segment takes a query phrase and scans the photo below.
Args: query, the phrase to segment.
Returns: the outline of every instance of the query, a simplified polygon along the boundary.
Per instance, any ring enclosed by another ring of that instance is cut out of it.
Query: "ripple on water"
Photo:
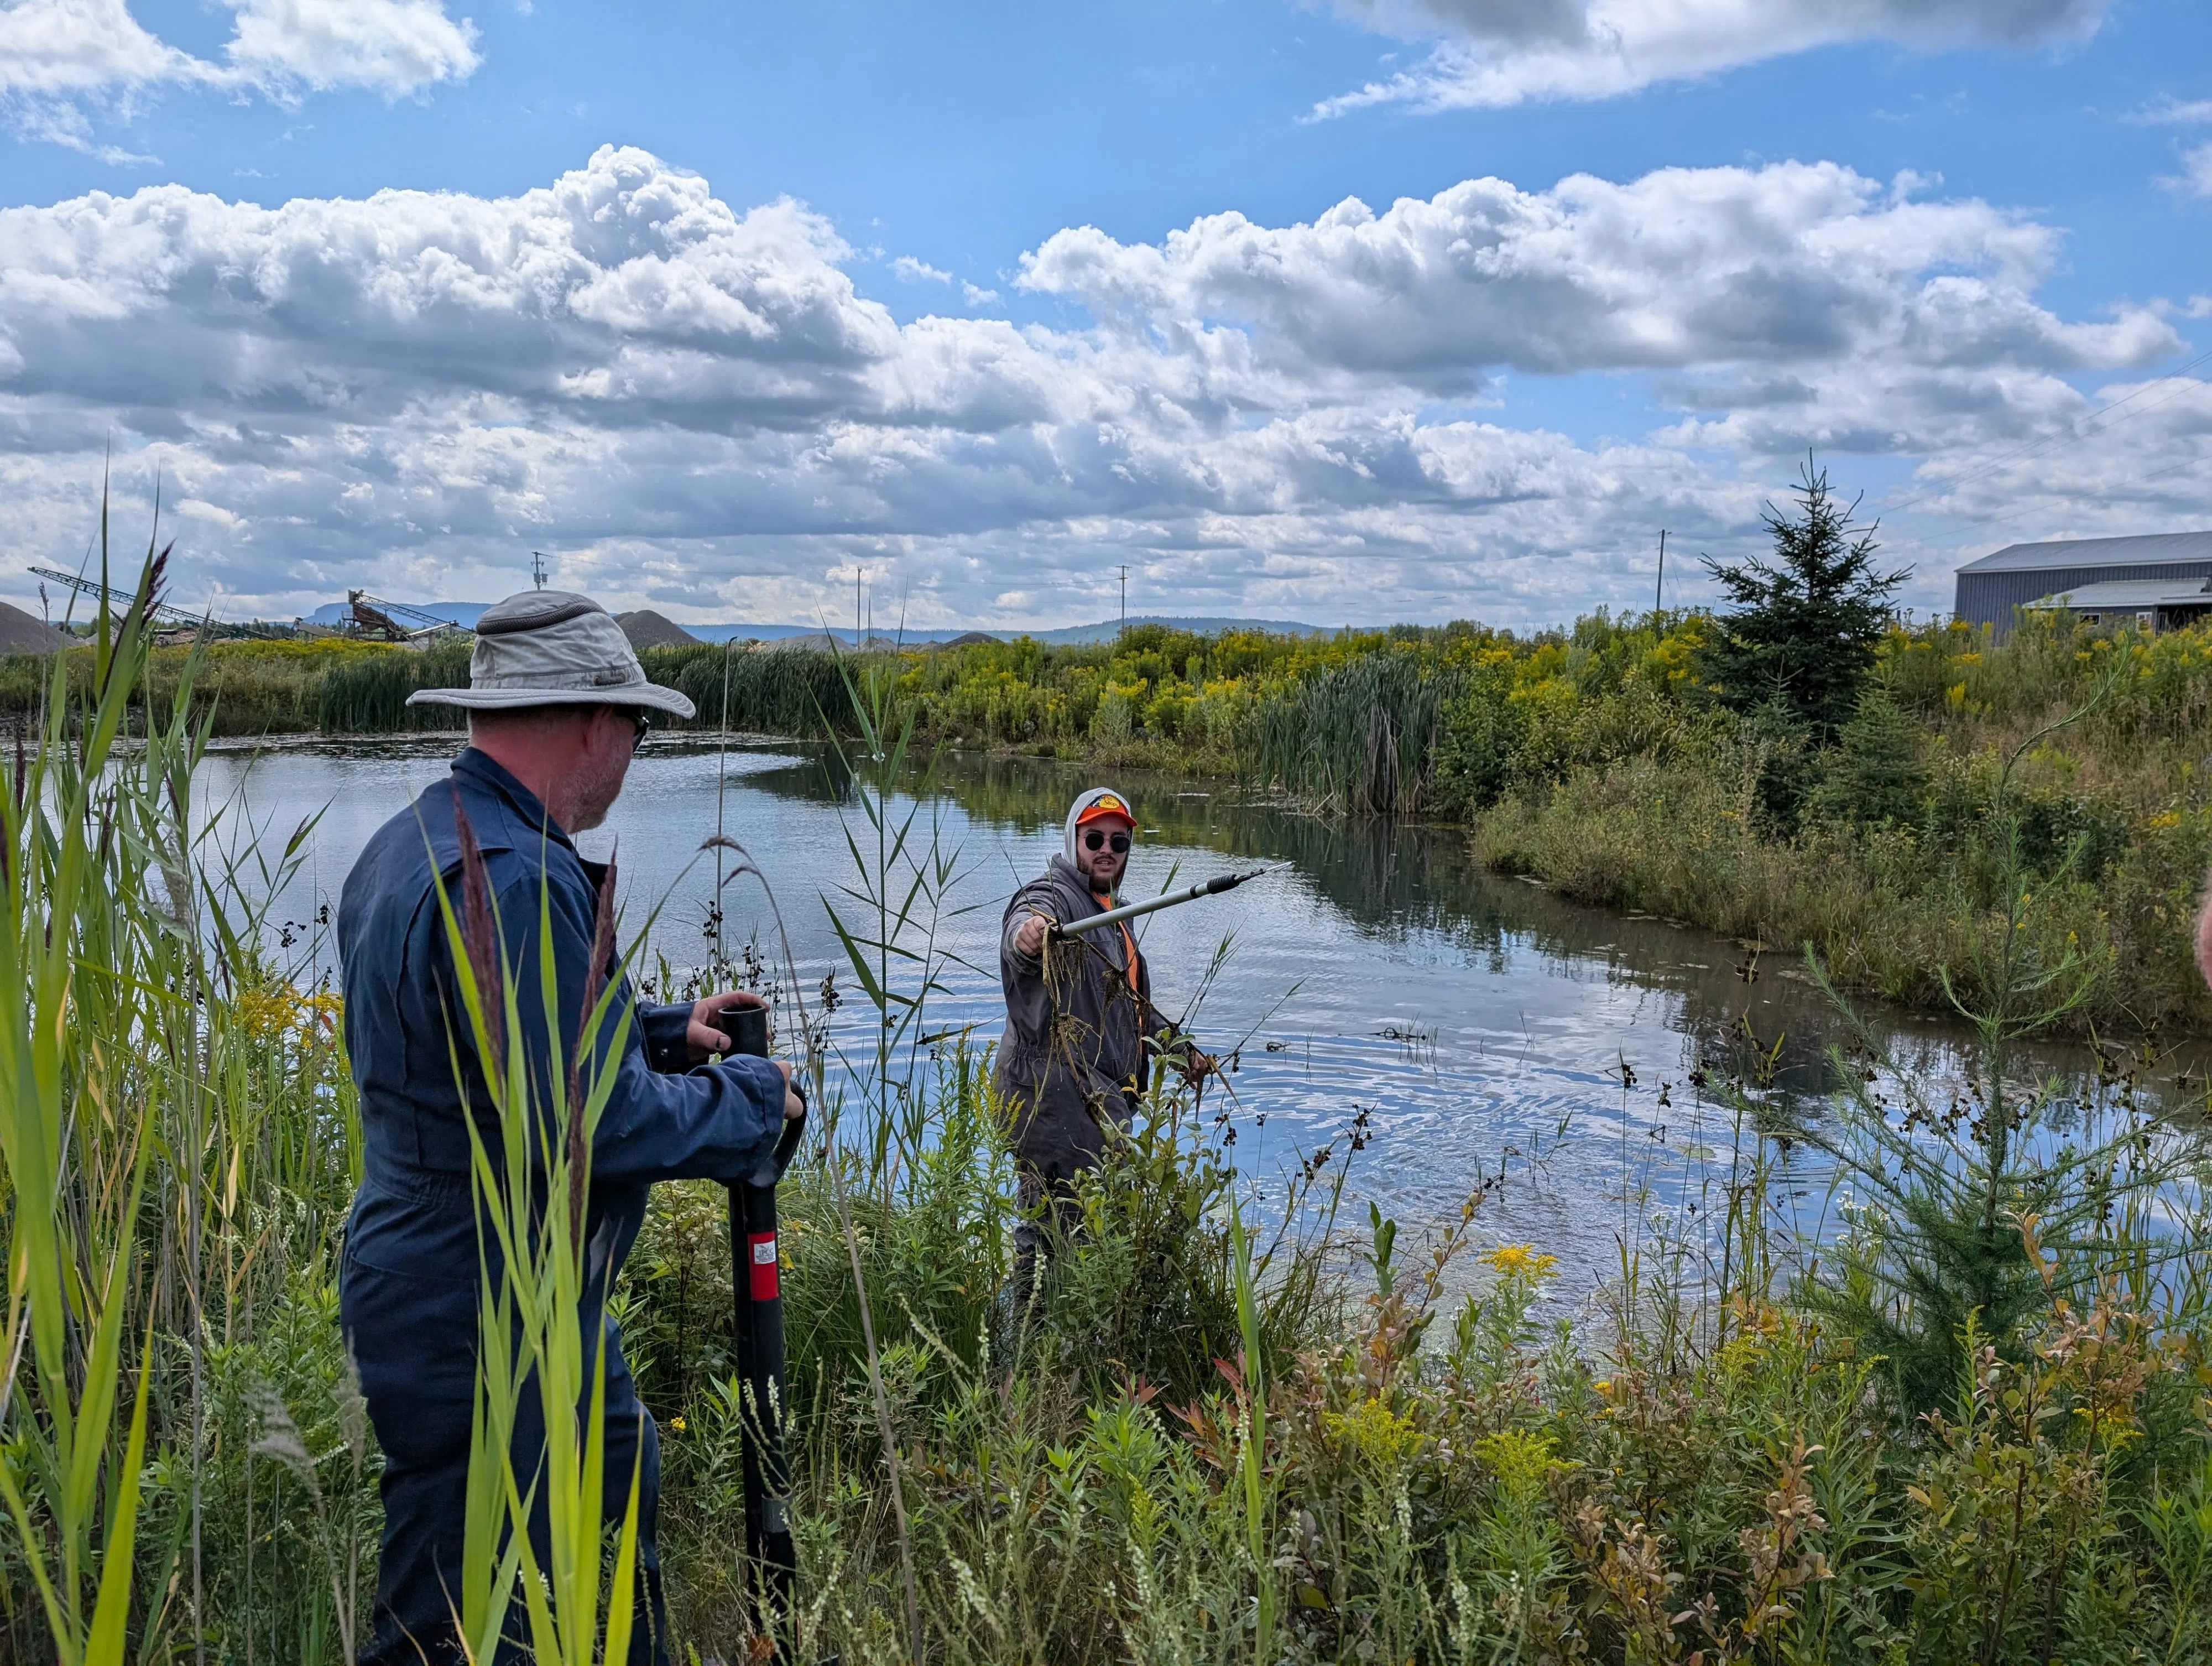
[[[1663,920],[1590,909],[1477,867],[1451,829],[1331,824],[1218,787],[1121,775],[1144,824],[1127,895],[1207,876],[1232,858],[1289,862],[1290,869],[1227,896],[1152,915],[1143,925],[1157,1000],[1183,1014],[1225,936],[1228,956],[1188,1021],[1207,1047],[1238,1050],[1227,1097],[1237,1163],[1279,1199],[1284,1169],[1367,1110],[1370,1141],[1355,1158],[1350,1191],[1413,1226],[1455,1219],[1468,1191],[1503,1172],[1477,1217],[1476,1242],[1531,1242],[1561,1258],[1564,1294],[1617,1269],[1620,1243],[1639,1241],[1652,1210],[1692,1220],[1717,1207],[1715,1181],[1735,1147],[1735,1122],[1689,1084],[1692,1069],[1733,1055],[1746,1035],[1777,1053],[1776,1090],[1803,1104],[1832,1090],[1826,1050],[1841,1028],[1790,956],[1713,939]],[[808,988],[844,962],[817,897],[854,878],[834,778],[806,749],[752,744],[728,753],[655,741],[605,827],[580,840],[587,854],[619,860],[627,926],[678,967],[698,963],[715,869],[697,847],[720,824],[773,878]],[[941,763],[921,817],[961,859],[938,942],[947,960],[929,1029],[999,1033],[996,933],[1005,897],[1059,849],[1065,803],[1095,773],[1040,762],[962,757]],[[441,739],[218,751],[204,766],[203,804],[238,796],[280,842],[305,816],[320,812],[299,875],[270,909],[305,969],[329,970],[330,939],[313,922],[374,828],[443,773],[453,741]],[[1928,1080],[1964,1079],[1963,1031],[1910,1014],[1876,1013],[1874,1025],[1900,1066]],[[774,940],[760,891],[748,879],[726,892],[729,940]],[[1780,1188],[1783,1207],[1819,1215],[1827,1188],[1801,1152]],[[2028,1055],[2035,1070],[2079,1074],[2087,1055],[2057,1046]]]

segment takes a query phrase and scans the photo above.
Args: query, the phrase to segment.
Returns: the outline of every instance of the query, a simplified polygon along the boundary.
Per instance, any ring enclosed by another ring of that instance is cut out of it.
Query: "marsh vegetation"
[[[1219,1112],[1160,1073],[1134,1137],[1085,1191],[1085,1234],[1063,1248],[1025,1324],[994,1321],[1014,1218],[1011,1171],[981,1055],[929,1025],[939,907],[954,864],[891,774],[924,721],[904,660],[847,669],[854,871],[836,903],[852,964],[841,1009],[761,966],[836,1113],[786,1185],[784,1251],[799,1455],[800,1655],[858,1661],[2191,1662],[2212,1649],[2212,1231],[2196,1125],[2150,1116],[2118,1055],[2085,1111],[2022,1073],[2019,1037],[2088,1008],[2113,940],[2036,923],[2051,884],[2086,872],[2081,823],[2038,832],[2058,781],[2117,804],[2185,744],[2202,645],[2027,636],[1998,655],[1924,632],[1887,642],[1885,696],[1934,728],[1923,803],[1976,800],[1978,904],[2005,926],[1941,962],[1977,1025],[1970,1090],[1846,1091],[1815,1117],[1790,1112],[1754,1050],[1717,1052],[1692,1086],[1738,1133],[1684,1207],[1632,1222],[1600,1298],[1572,1315],[1544,1316],[1553,1264],[1543,1244],[1471,1246],[1488,1194],[1444,1220],[1401,1223],[1343,1207],[1346,1168],[1387,1159],[1358,1116],[1281,1175],[1240,1174]],[[135,619],[56,678],[1,794],[0,1063],[10,1261],[0,1580],[11,1658],[339,1662],[361,1636],[375,1549],[377,1462],[336,1329],[335,1264],[361,1140],[333,1002],[274,956],[255,913],[301,844],[226,845],[193,783],[209,729],[202,659],[158,674]],[[1282,652],[1398,655],[1470,678],[1439,707],[1433,780],[1539,833],[1573,780],[1519,774],[1554,735],[1641,733],[1638,751],[1577,753],[1590,782],[1778,757],[1668,680],[1695,622],[1658,620],[1532,645],[1462,635]],[[665,1186],[617,1298],[641,1383],[665,1432],[664,1539],[679,1646],[747,1657],[727,1245],[713,1187]],[[624,1533],[597,1523],[584,1445],[552,1468],[562,1560],[532,1580],[499,1528],[517,1506],[500,1442],[477,1450],[485,1533],[458,1603],[480,1638],[520,1588],[538,1658],[582,1663],[625,1621]],[[485,1333],[487,1427],[532,1379],[587,1401],[591,1350],[558,1316],[577,1268],[557,1212],[517,1208],[493,1302],[527,1322]],[[2113,654],[2130,670],[2073,730],[2127,741],[2126,767],[2090,769],[2018,742]],[[1834,1230],[1801,1238],[1770,1207],[1784,1142],[1818,1144],[1834,1166]],[[1516,714],[1499,775],[1473,794],[1474,710]],[[525,998],[494,968],[475,989],[482,1044]],[[516,1077],[497,1138],[545,1113]],[[1718,751],[1657,746],[1668,725]],[[2009,775],[1971,760],[2008,741]],[[654,976],[744,977],[744,964]]]
[[[919,746],[1027,754],[1241,781],[1334,815],[1416,816],[1465,825],[1482,860],[1586,903],[1676,919],[1792,958],[1809,943],[1841,988],[1929,1010],[1990,998],[1978,973],[2004,931],[2078,949],[2087,984],[2049,1023],[2072,1034],[2152,1038],[2212,1031],[2212,1002],[2191,962],[2186,923],[2212,854],[2212,635],[2201,628],[2150,635],[2033,615],[1999,642],[1987,630],[1893,620],[1872,541],[1810,465],[1792,501],[1771,514],[1774,557],[1723,570],[1730,611],[1589,616],[1567,629],[1520,635],[1468,623],[1298,637],[1135,627],[1114,643],[1051,648],[1028,638],[858,656],[738,645],[647,649],[647,673],[693,698],[698,729],[851,738],[847,672],[860,666]],[[413,650],[329,640],[150,651],[125,720],[134,733],[169,723],[187,686],[211,734],[387,733],[447,721],[404,702],[413,690],[465,681],[465,645]],[[0,714],[33,726],[48,695],[48,660],[0,659]],[[88,698],[98,663],[90,647],[66,656],[72,698]],[[2036,882],[2017,921],[2002,878],[2015,866]],[[2008,808],[1991,813],[2001,775]]]

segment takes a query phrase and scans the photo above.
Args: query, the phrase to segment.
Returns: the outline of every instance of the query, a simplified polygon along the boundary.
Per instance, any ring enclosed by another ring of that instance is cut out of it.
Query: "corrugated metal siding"
[[[1955,617],[1965,623],[1994,625],[2000,638],[2010,630],[2014,610],[2048,595],[2094,582],[2130,580],[2181,580],[2212,578],[2212,560],[2190,562],[1975,572],[1963,569],[1956,576]]]

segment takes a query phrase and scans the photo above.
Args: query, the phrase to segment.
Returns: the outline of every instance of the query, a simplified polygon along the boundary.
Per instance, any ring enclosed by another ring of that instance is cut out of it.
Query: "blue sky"
[[[302,611],[348,586],[477,600],[523,583],[531,547],[555,554],[562,581],[690,619],[811,617],[865,569],[924,622],[1056,625],[1109,612],[1114,569],[1130,562],[1133,609],[1364,621],[1474,616],[1521,625],[1649,601],[1651,545],[1737,551],[1808,446],[1886,522],[1918,606],[1943,606],[1958,561],[2016,539],[2211,525],[2212,390],[2191,361],[2212,343],[2212,8],[2082,0],[1395,0],[1328,4],[605,7],[390,0],[0,0],[0,523],[26,556],[72,566],[82,554],[106,447],[132,499],[163,473],[185,596],[234,611]]]

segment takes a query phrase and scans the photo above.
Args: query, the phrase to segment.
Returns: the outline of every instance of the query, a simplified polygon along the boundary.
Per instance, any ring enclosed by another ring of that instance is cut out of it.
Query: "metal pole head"
[[[715,1025],[730,1041],[730,1053],[764,1058],[769,1055],[769,1011],[763,1006],[735,1006],[726,1008],[715,1015]]]

